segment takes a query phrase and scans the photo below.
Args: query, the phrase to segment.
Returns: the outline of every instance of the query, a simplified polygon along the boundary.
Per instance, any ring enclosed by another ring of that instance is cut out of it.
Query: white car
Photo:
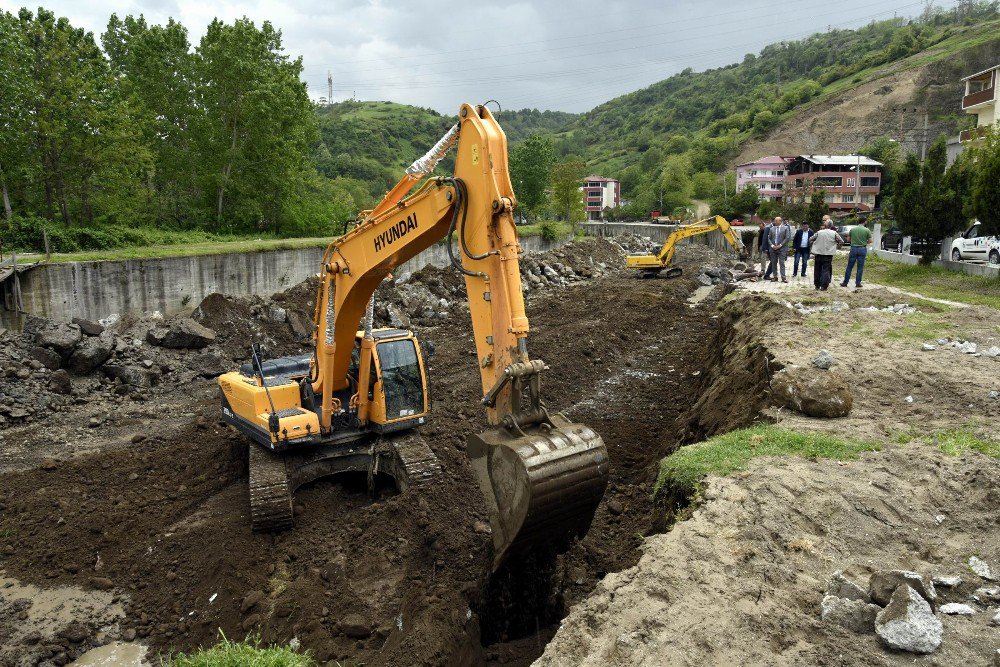
[[[987,236],[981,235],[981,224],[977,221],[967,230],[953,241],[951,255],[952,261],[972,260],[985,261],[992,265],[1000,265],[1000,238],[993,236]]]

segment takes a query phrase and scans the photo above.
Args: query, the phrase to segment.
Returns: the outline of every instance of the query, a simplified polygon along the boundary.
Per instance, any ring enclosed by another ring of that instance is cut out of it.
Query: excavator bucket
[[[550,418],[552,423],[512,432],[502,427],[470,436],[467,450],[488,506],[494,543],[494,572],[512,554],[537,546],[546,545],[560,551],[574,538],[586,534],[608,482],[609,464],[607,450],[602,438],[587,426],[571,422],[557,413]]]

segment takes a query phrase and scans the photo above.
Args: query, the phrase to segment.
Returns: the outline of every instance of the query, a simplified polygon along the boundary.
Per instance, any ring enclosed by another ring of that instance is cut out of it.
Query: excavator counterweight
[[[291,495],[297,487],[319,477],[347,471],[367,472],[371,481],[379,471],[393,476],[401,490],[438,481],[441,467],[415,428],[429,419],[428,382],[420,343],[412,331],[373,328],[373,294],[396,267],[445,237],[453,265],[465,278],[488,431],[470,435],[467,449],[490,514],[496,569],[511,553],[543,542],[557,549],[586,532],[608,482],[609,462],[603,439],[586,426],[549,412],[541,399],[542,360],[529,358],[527,347],[529,325],[524,306],[518,260],[520,249],[513,214],[516,202],[508,174],[506,137],[486,106],[466,104],[459,109],[459,122],[425,155],[408,168],[404,177],[373,210],[362,212],[354,229],[332,242],[324,255],[315,305],[312,355],[263,361],[255,348],[249,365],[220,377],[224,418],[252,439],[250,459],[251,513],[255,530],[284,529],[292,524]],[[430,178],[429,173],[453,145],[456,152],[453,176]]]

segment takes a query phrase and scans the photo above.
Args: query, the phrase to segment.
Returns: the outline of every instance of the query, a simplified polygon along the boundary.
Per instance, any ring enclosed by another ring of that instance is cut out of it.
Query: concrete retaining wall
[[[217,292],[237,296],[256,295],[267,296],[302,282],[318,272],[324,250],[318,248],[136,260],[53,264],[36,267],[20,276],[25,312],[64,322],[75,317],[98,319],[117,313],[158,311],[168,314],[195,307],[207,295]],[[415,271],[429,264],[440,267],[448,266],[449,262],[446,244],[440,243],[419,254],[397,270],[396,274]],[[548,242],[540,237],[527,237],[520,240],[525,252],[538,252],[558,247],[568,240]],[[0,326],[17,328],[20,323],[16,314],[0,309]]]

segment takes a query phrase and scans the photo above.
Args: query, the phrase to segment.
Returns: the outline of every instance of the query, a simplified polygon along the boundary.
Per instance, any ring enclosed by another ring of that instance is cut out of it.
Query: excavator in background
[[[267,532],[292,526],[294,489],[320,477],[347,471],[390,474],[399,489],[437,483],[442,469],[431,450],[413,429],[429,419],[428,380],[420,342],[412,332],[394,328],[372,328],[375,289],[401,264],[446,236],[452,264],[465,278],[488,430],[469,435],[467,451],[489,510],[496,568],[513,552],[545,542],[557,546],[586,532],[608,483],[609,459],[603,439],[589,428],[548,410],[540,397],[544,361],[529,358],[527,346],[529,327],[522,294],[518,256],[520,251],[513,213],[516,203],[509,176],[506,135],[485,106],[463,104],[457,122],[427,154],[415,162],[375,208],[360,215],[357,226],[330,244],[323,259],[314,314],[313,353],[264,361],[255,346],[249,363],[220,377],[223,419],[250,438],[249,473],[252,528]],[[426,178],[447,151],[458,144],[452,176]]]
[[[638,269],[640,277],[647,278],[659,277],[672,278],[679,277],[683,272],[682,268],[670,266],[678,243],[682,240],[696,235],[705,234],[718,230],[738,253],[744,253],[744,245],[740,237],[732,228],[729,222],[720,216],[714,216],[680,227],[669,235],[659,252],[655,255],[630,255],[626,257],[626,267]]]

